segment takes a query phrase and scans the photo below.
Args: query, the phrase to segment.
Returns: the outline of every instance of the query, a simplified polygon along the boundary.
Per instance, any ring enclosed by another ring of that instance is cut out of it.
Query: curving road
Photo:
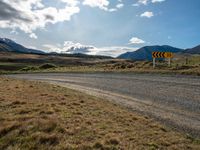
[[[122,73],[55,73],[48,73],[44,74],[27,74],[7,75],[10,77],[26,79],[31,80],[38,80],[60,85],[87,93],[93,95],[104,98],[110,101],[117,103],[130,109],[130,110],[138,112],[151,117],[157,120],[170,127],[175,128],[180,131],[190,134],[197,137],[200,137],[200,77],[189,76],[173,75],[160,75],[144,74]]]

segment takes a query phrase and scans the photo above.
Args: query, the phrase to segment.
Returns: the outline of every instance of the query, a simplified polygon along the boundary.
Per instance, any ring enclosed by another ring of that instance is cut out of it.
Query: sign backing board
[[[152,57],[155,58],[172,58],[173,57],[173,53],[169,52],[152,52]]]

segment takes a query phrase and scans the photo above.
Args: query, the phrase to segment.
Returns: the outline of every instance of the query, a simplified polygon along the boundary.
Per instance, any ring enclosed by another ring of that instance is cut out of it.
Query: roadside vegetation
[[[47,64],[43,64],[39,66],[28,66],[21,69],[20,70],[20,71],[25,72],[34,71],[45,70],[54,68],[58,67],[56,65],[49,63],[45,63]]]
[[[187,55],[189,54],[181,55],[176,55],[172,60],[171,68],[167,65],[167,61],[161,61],[157,60],[156,68],[153,70],[153,65],[151,61],[137,61],[117,59],[110,58],[96,57],[98,58],[93,57],[89,58],[90,57],[83,57],[79,56],[79,57],[48,56],[28,54],[16,54],[8,55],[4,54],[4,55],[0,54],[0,74],[9,73],[14,73],[49,72],[125,72],[148,73],[158,73],[179,74],[196,75],[200,75],[200,55]]]
[[[113,150],[124,149],[128,150],[137,149],[179,149],[183,150],[194,149],[198,150],[200,146],[199,140],[190,137],[177,132],[173,131],[146,117],[141,116],[136,113],[127,110],[115,104],[113,104],[105,100],[94,97],[65,88],[59,86],[42,83],[34,81],[30,81],[18,80],[1,77],[0,82],[0,149],[64,149],[71,150],[75,149],[84,150],[96,149],[103,150]]]

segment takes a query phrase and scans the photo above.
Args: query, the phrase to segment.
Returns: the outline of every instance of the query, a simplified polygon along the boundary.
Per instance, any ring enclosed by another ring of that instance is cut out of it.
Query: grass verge
[[[199,141],[166,128],[152,120],[141,116],[102,99],[97,98],[62,87],[38,82],[18,80],[5,78],[0,78],[0,149],[70,149],[79,149],[83,150],[98,149],[106,150],[125,149],[179,149],[183,150],[190,149],[199,149],[200,145]]]
[[[146,73],[165,74],[172,74],[191,75],[200,76],[200,65],[190,65],[192,66],[184,65],[174,65],[170,67],[169,67],[165,64],[158,64],[156,68],[154,70],[152,67],[152,62],[137,62],[125,61],[123,62],[107,64],[86,65],[59,66],[49,63],[38,65],[32,65],[24,67],[18,70],[6,70],[4,67],[5,71],[0,69],[0,74],[6,74],[27,73],[55,73],[78,72],[114,72],[112,73],[119,72],[142,73]],[[8,66],[12,68],[14,66]]]

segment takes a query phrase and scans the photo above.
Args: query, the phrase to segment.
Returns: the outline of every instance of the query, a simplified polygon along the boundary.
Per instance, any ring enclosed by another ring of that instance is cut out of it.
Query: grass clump
[[[28,66],[19,70],[22,71],[27,71],[25,72],[30,71],[34,71],[38,70],[38,67],[34,66]]]
[[[57,135],[53,135],[43,134],[42,135],[40,134],[38,138],[38,143],[44,145],[42,144],[49,145],[57,145],[59,143],[59,139]]]
[[[6,125],[2,128],[0,128],[0,138],[4,136],[10,132],[16,129],[20,126],[18,123],[13,123]]]
[[[115,138],[112,138],[108,140],[107,139],[106,143],[112,145],[118,145],[119,144],[119,140]]]
[[[39,69],[50,69],[58,67],[54,64],[48,63],[44,64],[43,64],[39,66]]]
[[[28,66],[21,69],[19,71],[31,72],[43,70],[52,69],[58,67],[55,65],[50,63],[47,63],[43,64],[39,66]]]

